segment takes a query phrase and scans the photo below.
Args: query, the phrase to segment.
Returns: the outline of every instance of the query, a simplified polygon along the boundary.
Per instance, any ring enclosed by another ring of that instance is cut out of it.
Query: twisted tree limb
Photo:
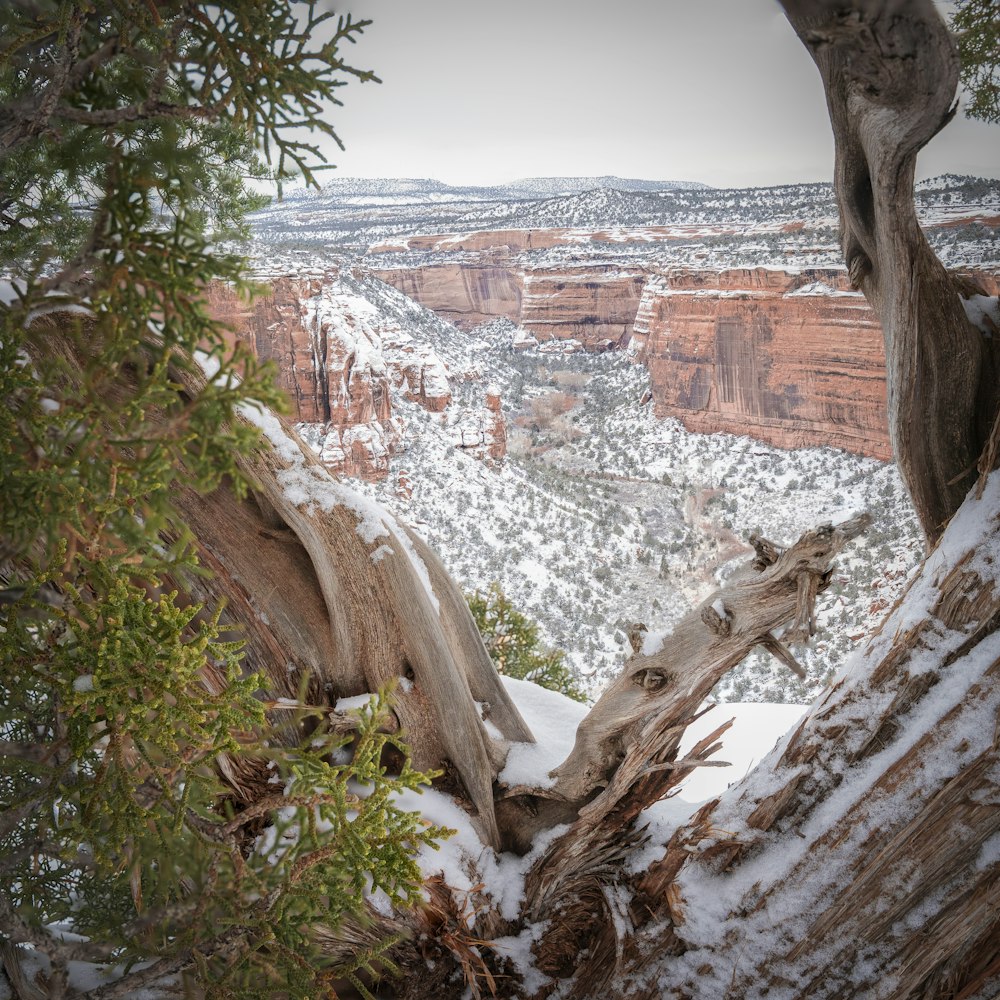
[[[815,631],[814,600],[828,582],[833,558],[871,522],[867,515],[860,515],[835,527],[827,525],[808,533],[784,552],[757,574],[716,592],[682,619],[654,653],[633,655],[622,673],[605,691],[578,729],[575,746],[567,760],[552,772],[556,784],[542,794],[580,804],[582,817],[595,821],[609,812],[649,767],[671,760],[684,729],[715,684],[760,644],[773,651],[780,645],[773,633],[787,626],[795,638],[806,638]],[[646,760],[633,751],[640,744],[656,750],[659,759]],[[598,787],[606,788],[594,801],[587,802]],[[784,652],[777,658],[788,667]]]
[[[975,481],[977,462],[989,438],[999,408],[996,345],[968,320],[957,285],[928,245],[918,223],[913,196],[916,155],[954,116],[958,68],[957,50],[931,0],[891,0],[845,3],[841,0],[781,0],[789,20],[816,63],[824,85],[836,146],[834,184],[841,220],[841,244],[852,283],[863,291],[881,321],[885,342],[890,433],[896,459],[928,541],[935,542]]]

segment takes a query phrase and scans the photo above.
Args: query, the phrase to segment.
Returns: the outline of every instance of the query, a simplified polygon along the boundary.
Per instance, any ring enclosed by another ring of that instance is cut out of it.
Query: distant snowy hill
[[[494,189],[503,195],[528,199],[544,198],[562,195],[569,195],[600,188],[627,191],[698,190],[709,190],[709,186],[700,182],[671,180],[661,181],[626,178],[610,175],[589,177],[536,177],[522,179],[498,186]]]
[[[428,179],[331,179],[319,191],[299,189],[254,215],[251,253],[261,258],[301,252],[323,255],[349,253],[364,257],[370,248],[417,235],[507,230],[574,229],[582,231],[660,228],[659,237],[629,242],[615,251],[619,259],[626,255],[631,262],[656,266],[785,266],[791,253],[801,267],[841,266],[837,208],[830,183],[780,185],[766,188],[714,189],[692,182],[636,180],[610,177],[532,178],[493,187],[459,187]],[[948,266],[989,266],[1000,262],[1000,180],[948,175],[919,182],[915,195],[918,214],[934,249]],[[606,241],[532,252],[530,259],[534,267],[608,254]]]

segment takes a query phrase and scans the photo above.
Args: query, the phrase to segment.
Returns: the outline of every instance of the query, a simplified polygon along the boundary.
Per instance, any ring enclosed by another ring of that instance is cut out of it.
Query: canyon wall
[[[607,265],[524,269],[498,260],[490,263],[432,264],[410,268],[379,269],[373,272],[380,278],[465,331],[497,317],[506,317],[534,335],[540,341],[578,339],[589,351],[627,345],[645,281],[644,271]]]
[[[378,270],[374,273],[381,279],[461,329],[467,330],[497,317],[505,317],[519,323],[523,293],[523,277],[518,269],[500,264],[476,263],[472,264],[443,264],[412,268]]]
[[[577,339],[590,351],[629,345],[650,371],[655,413],[680,419],[691,431],[748,434],[781,447],[832,446],[883,459],[892,458],[886,418],[884,351],[880,326],[862,294],[849,290],[844,271],[741,268],[722,271],[670,269],[662,273],[603,264],[578,267],[531,268],[495,259],[492,263],[437,264],[377,271],[379,277],[466,330],[497,315],[510,319],[541,341]]]
[[[580,269],[558,268],[534,269],[523,272],[523,290],[520,316],[516,321],[540,341],[577,339],[589,350],[601,350],[626,346],[630,341],[634,321],[642,296],[647,275],[641,270],[594,266]]]
[[[850,290],[841,271],[791,273],[762,269],[735,269],[721,272],[674,271],[649,277],[634,324],[633,346],[650,371],[655,413],[678,418],[692,431],[745,433],[785,448],[827,445],[887,460],[891,458],[886,412],[885,357],[880,325],[861,293]]]
[[[289,400],[291,417],[328,467],[344,474],[371,480],[386,475],[391,455],[401,446],[404,430],[393,412],[392,395],[398,393],[433,412],[442,412],[452,399],[446,368],[428,345],[417,343],[399,324],[385,318],[369,301],[338,286],[335,272],[322,278],[278,278],[249,306],[228,287],[217,283],[209,289],[209,307],[258,358],[275,362],[278,382]]]
[[[649,370],[655,414],[680,419],[691,431],[747,434],[781,447],[833,446],[882,459],[892,458],[886,419],[884,352],[880,325],[861,294],[849,289],[843,270],[782,270],[762,268],[645,270],[604,264],[529,268],[495,258],[487,262],[434,264],[374,272],[417,301],[466,329],[502,315],[536,337],[543,348],[577,340],[590,351],[629,346]],[[308,426],[303,431],[331,469],[368,479],[385,476],[392,454],[402,448],[404,429],[393,412],[392,398],[406,397],[433,412],[445,411],[452,398],[447,368],[427,344],[421,344],[364,298],[339,286],[336,272],[321,277],[279,278],[249,308],[224,285],[210,289],[211,307],[261,359],[274,360],[294,418]],[[503,456],[507,437],[498,398],[448,416],[454,445],[488,460]],[[995,274],[972,276],[966,295],[997,295]]]

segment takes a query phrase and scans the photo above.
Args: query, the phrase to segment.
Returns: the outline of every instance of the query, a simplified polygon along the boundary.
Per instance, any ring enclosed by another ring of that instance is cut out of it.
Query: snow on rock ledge
[[[447,368],[430,345],[420,344],[394,320],[384,315],[377,306],[347,286],[335,271],[321,277],[282,277],[272,280],[269,291],[247,306],[227,286],[213,285],[208,292],[212,315],[230,325],[234,340],[243,340],[261,360],[273,360],[278,368],[278,382],[287,394],[298,430],[332,471],[372,481],[386,476],[391,456],[403,445],[403,425],[393,414],[392,396],[395,391],[435,413],[445,410],[452,399]]]

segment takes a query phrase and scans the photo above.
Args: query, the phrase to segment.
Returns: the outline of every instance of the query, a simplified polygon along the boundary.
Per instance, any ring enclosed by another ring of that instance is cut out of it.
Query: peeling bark
[[[499,680],[460,591],[424,543],[388,513],[340,486],[287,426],[283,451],[269,447],[240,460],[241,471],[254,486],[256,502],[239,505],[227,489],[201,499],[187,490],[176,498],[196,531],[199,549],[216,574],[205,585],[215,599],[225,598],[231,615],[248,638],[247,667],[266,672],[277,695],[294,696],[298,677],[307,676],[311,696],[332,709],[338,698],[396,685],[393,711],[401,729],[411,735],[414,766],[420,769],[445,769],[458,783],[455,790],[467,800],[486,843],[500,846],[491,787],[506,753],[488,737],[475,702],[489,702],[492,721],[507,740],[533,741],[532,735]],[[289,473],[316,490],[322,498],[303,501],[284,486]],[[193,391],[197,390],[197,378],[183,376]],[[262,566],[262,552],[271,560]]]
[[[1000,516],[1000,477],[994,475],[982,500],[970,497],[936,551],[856,663],[853,672],[828,691],[784,745],[752,776],[675,835],[662,860],[650,868],[641,886],[645,899],[656,899],[667,922],[654,933],[677,935],[686,961],[667,976],[678,997],[706,997],[703,967],[728,969],[723,982],[713,973],[719,997],[752,997],[796,984],[789,997],[951,998],[982,983],[1000,960],[1000,795],[1000,565],[991,553]],[[690,909],[706,898],[721,901],[728,914],[712,938],[689,932]],[[787,932],[777,927],[773,912],[791,916]]]

